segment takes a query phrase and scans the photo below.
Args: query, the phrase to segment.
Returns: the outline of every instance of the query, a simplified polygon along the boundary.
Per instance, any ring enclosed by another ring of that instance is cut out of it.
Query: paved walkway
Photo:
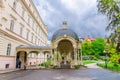
[[[0,70],[0,74],[5,73],[16,71],[21,70],[19,69],[7,69],[5,70]]]
[[[93,64],[87,64],[86,66],[89,68],[102,68],[98,66],[97,67],[96,63],[91,63]]]
[[[0,75],[0,80],[120,80],[120,73],[114,72],[100,68],[95,65],[96,64],[92,64],[90,65],[86,65],[89,67],[86,69],[80,69],[76,70],[70,69],[59,69],[43,70],[39,70],[41,69],[35,70],[28,70],[24,71],[24,70],[14,72],[3,74]]]
[[[6,69],[4,70],[0,70],[0,74],[11,72],[17,71],[22,69]],[[27,69],[39,69],[44,68],[46,67],[34,66],[30,66],[32,67],[27,67]]]

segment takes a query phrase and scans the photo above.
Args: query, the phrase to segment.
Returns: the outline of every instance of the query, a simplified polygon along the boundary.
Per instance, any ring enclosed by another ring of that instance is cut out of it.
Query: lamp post
[[[108,52],[109,54],[108,50],[106,50],[104,51],[105,55],[105,67],[107,70],[108,65],[107,67],[108,62],[107,58],[108,56]]]
[[[108,59],[107,59],[109,51],[109,46],[110,42],[108,37],[106,40],[106,44],[104,52],[105,54],[105,68],[109,67],[107,66],[108,62]]]

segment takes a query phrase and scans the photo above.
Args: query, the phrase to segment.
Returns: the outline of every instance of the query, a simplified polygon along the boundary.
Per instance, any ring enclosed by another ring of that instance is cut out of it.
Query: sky
[[[106,34],[107,36],[106,30],[105,32],[105,28],[107,25],[107,21],[108,23],[106,16],[98,12],[97,4],[97,0],[33,0],[34,3],[39,12],[42,19],[45,25],[47,25],[48,29],[48,39],[51,40],[53,33],[57,30],[61,28],[62,24],[63,21],[67,21],[68,27],[69,28],[76,32],[79,37],[82,38],[87,38],[88,36],[91,37],[96,38],[101,37],[105,37]]]

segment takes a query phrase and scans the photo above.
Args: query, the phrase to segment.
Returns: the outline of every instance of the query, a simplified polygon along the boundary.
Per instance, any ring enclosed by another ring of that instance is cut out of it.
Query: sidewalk
[[[0,74],[11,72],[21,70],[19,69],[6,69],[4,70],[0,70]]]
[[[0,74],[11,72],[20,70],[24,70],[22,69],[6,69],[4,70],[0,70]],[[30,66],[26,68],[27,70],[32,69],[45,69],[45,67],[39,66]]]
[[[40,66],[31,66],[27,67],[27,69],[44,69],[46,67]]]
[[[98,66],[97,67],[96,63],[91,63],[93,64],[87,64],[86,66],[89,68],[102,68]]]

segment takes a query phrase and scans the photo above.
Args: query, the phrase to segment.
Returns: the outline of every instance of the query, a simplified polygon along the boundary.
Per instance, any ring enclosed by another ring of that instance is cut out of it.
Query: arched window
[[[11,44],[9,43],[7,47],[7,50],[6,55],[10,56],[11,50]]]

